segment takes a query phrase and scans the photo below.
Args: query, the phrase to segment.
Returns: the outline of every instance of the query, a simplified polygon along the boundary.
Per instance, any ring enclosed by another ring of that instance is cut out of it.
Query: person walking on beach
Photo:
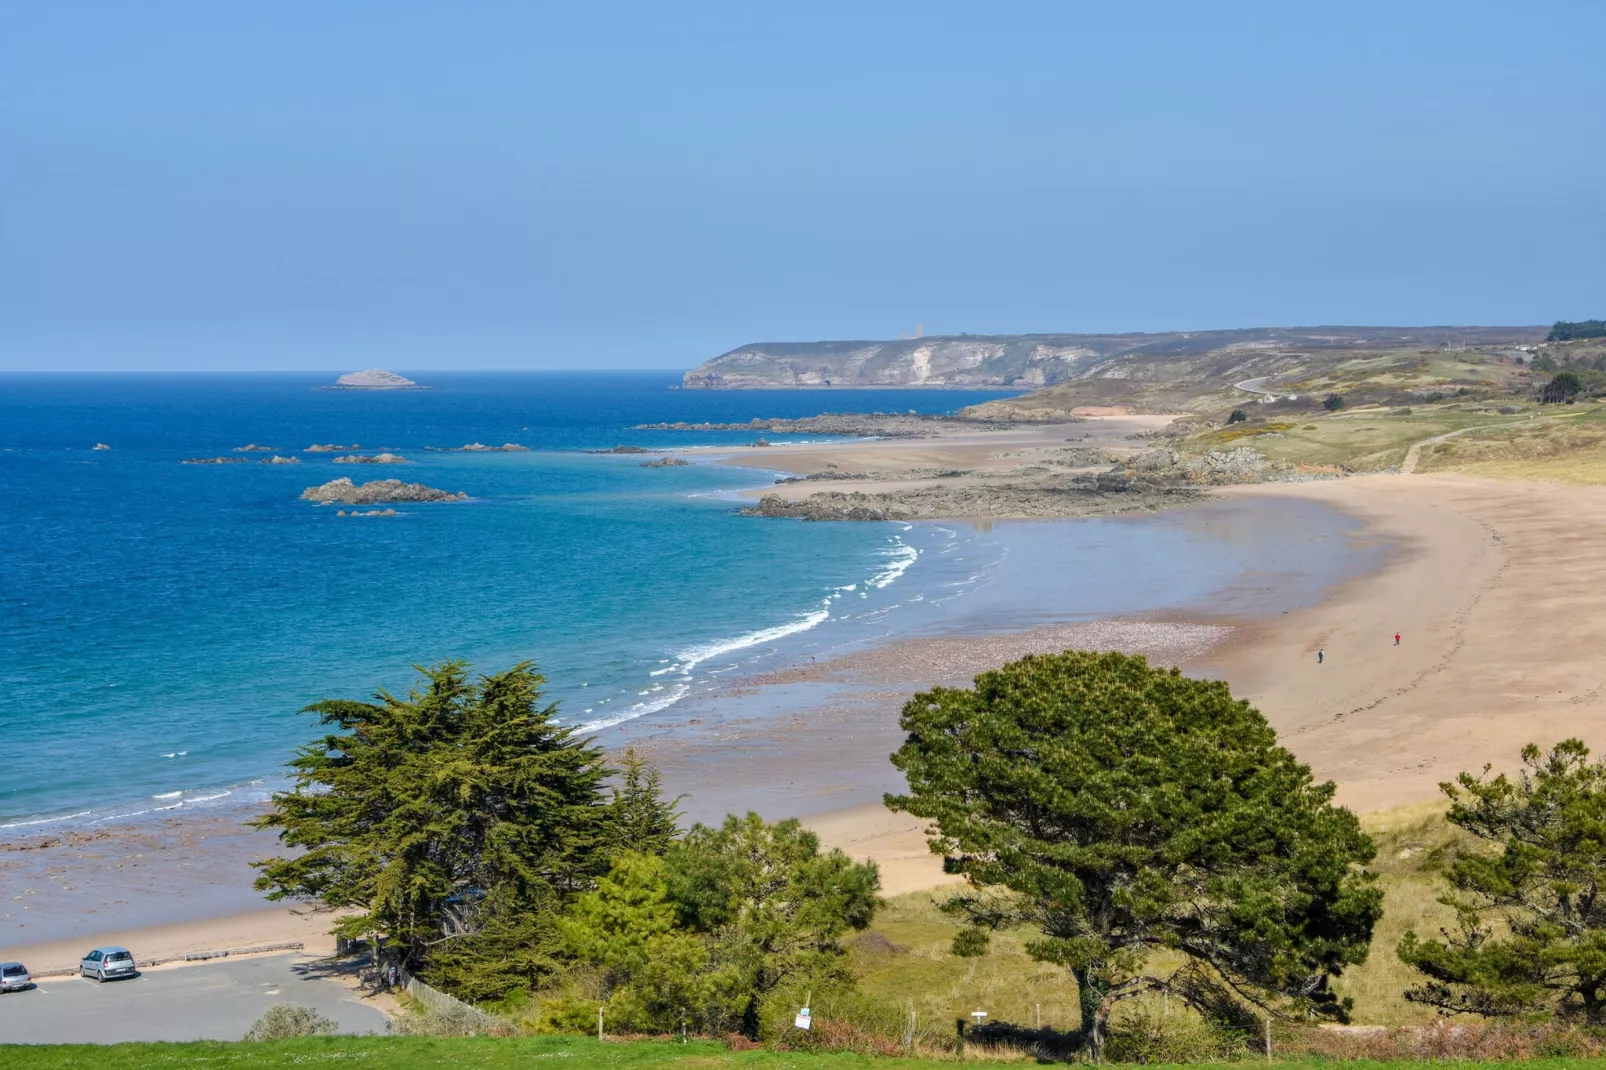
[[[1318,665],[1322,664],[1324,660],[1324,650],[1319,648],[1317,655]]]
[[[1401,637],[1400,633],[1395,633],[1394,638],[1394,644],[1396,647],[1400,645],[1401,641]]]

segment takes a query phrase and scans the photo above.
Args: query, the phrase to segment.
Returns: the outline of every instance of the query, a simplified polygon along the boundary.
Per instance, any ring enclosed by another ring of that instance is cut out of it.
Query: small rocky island
[[[302,500],[324,503],[341,503],[351,505],[366,505],[405,502],[447,502],[468,500],[469,496],[462,492],[451,492],[429,487],[420,483],[408,483],[398,479],[386,479],[357,484],[344,476],[315,487],[306,488],[300,496]]]
[[[374,455],[351,454],[334,457],[332,463],[343,464],[398,464],[409,463],[405,457],[391,452],[382,452]]]
[[[508,442],[500,446],[488,446],[477,442],[473,442],[459,447],[425,447],[426,451],[433,452],[471,452],[475,453],[488,452],[530,452],[529,448],[518,443]]]
[[[334,385],[323,389],[359,390],[392,390],[423,389],[416,382],[389,371],[375,368],[350,373],[340,376]]]
[[[687,466],[691,463],[683,458],[672,456],[663,456],[656,460],[644,462],[640,463],[639,467],[650,468],[657,468],[683,466]]]

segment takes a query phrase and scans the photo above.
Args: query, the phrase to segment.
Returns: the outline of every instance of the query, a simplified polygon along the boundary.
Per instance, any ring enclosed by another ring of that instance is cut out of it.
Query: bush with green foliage
[[[765,1003],[779,989],[801,985],[852,986],[839,938],[848,931],[867,927],[875,913],[879,880],[875,865],[855,863],[839,850],[821,852],[818,837],[793,819],[770,825],[753,813],[729,817],[719,829],[696,825],[661,857],[631,854],[619,858],[595,891],[579,897],[562,926],[569,949],[581,960],[602,967],[608,980],[610,1013],[625,1026],[646,1031],[674,1031],[684,1019],[694,1029],[711,1033],[739,1029],[750,1038],[759,1036]]]
[[[470,1000],[493,999],[551,977],[560,966],[556,918],[570,900],[605,872],[620,840],[618,812],[602,791],[608,770],[599,751],[554,722],[555,706],[541,704],[543,678],[527,663],[475,680],[461,661],[421,670],[420,683],[404,698],[380,691],[372,702],[325,700],[307,708],[334,731],[300,750],[292,762],[295,789],[274,795],[272,810],[254,824],[278,831],[281,842],[299,853],[259,862],[258,886],[272,899],[306,899],[345,913],[333,927],[340,936],[378,939],[389,957],[446,991]]]
[[[1590,761],[1588,747],[1572,738],[1544,753],[1534,744],[1524,748],[1520,777],[1461,774],[1455,783],[1441,785],[1452,802],[1447,819],[1496,849],[1460,852],[1447,870],[1451,891],[1441,900],[1457,911],[1457,929],[1442,931],[1442,939],[1424,939],[1409,931],[1398,945],[1399,958],[1425,975],[1424,982],[1405,993],[1408,999],[1450,1011],[1500,1017],[1550,1012],[1579,1016],[1591,1025],[1606,1022],[1606,762]]]
[[[1334,393],[1329,395],[1323,400],[1322,407],[1329,412],[1335,412],[1343,409],[1346,405],[1345,399],[1339,394]]]
[[[990,929],[1029,926],[1042,935],[1027,946],[1032,957],[1068,968],[1079,986],[1082,1040],[1097,1055],[1116,1002],[1165,990],[1219,1022],[1241,1017],[1243,998],[1268,1010],[1342,1019],[1348,1009],[1328,985],[1346,966],[1363,962],[1383,896],[1362,868],[1375,851],[1352,812],[1332,804],[1333,784],[1316,784],[1250,704],[1233,698],[1224,682],[1195,680],[1120,653],[1069,652],[1022,659],[978,676],[972,689],[939,688],[917,695],[904,707],[900,723],[909,736],[892,761],[908,777],[908,794],[886,797],[887,806],[934,822],[932,846],[971,886],[948,904],[971,924],[954,943],[956,954],[983,953]],[[1179,955],[1180,968],[1156,968]]]
[[[1248,417],[1244,410],[1235,408],[1229,415],[1227,422],[1229,425],[1248,421]]]
[[[277,1004],[272,1007],[257,1020],[243,1039],[247,1041],[268,1041],[299,1037],[333,1034],[337,1028],[337,1022],[308,1007],[286,1004]]]
[[[1583,384],[1578,373],[1570,369],[1558,371],[1542,388],[1539,395],[1540,402],[1546,404],[1571,403],[1583,389]]]

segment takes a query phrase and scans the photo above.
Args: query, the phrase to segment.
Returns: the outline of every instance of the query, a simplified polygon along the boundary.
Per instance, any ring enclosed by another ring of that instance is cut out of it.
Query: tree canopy
[[[1606,320],[1557,321],[1549,331],[1545,340],[1551,342],[1606,337]]]
[[[869,925],[877,906],[878,874],[873,863],[855,863],[839,850],[820,851],[819,838],[794,819],[769,824],[751,812],[743,817],[729,816],[720,828],[696,825],[660,858],[624,855],[594,892],[580,897],[565,923],[565,935],[578,955],[605,968],[612,993],[609,1006],[637,1028],[671,1030],[684,1013],[694,1026],[714,1032],[736,1027],[757,1037],[764,999],[785,985],[846,983],[844,952],[837,942],[844,933]]]
[[[1381,911],[1381,893],[1361,868],[1375,852],[1351,811],[1332,805],[1333,784],[1315,784],[1308,769],[1281,747],[1263,717],[1220,682],[1195,680],[1120,653],[1071,652],[1025,658],[977,677],[973,689],[938,688],[915,696],[903,709],[901,724],[909,736],[892,761],[908,777],[908,794],[887,796],[888,806],[933,821],[932,848],[971,885],[948,905],[972,925],[954,947],[958,953],[981,953],[989,929],[1025,925],[1039,930],[1028,953],[1069,969],[1079,986],[1083,1041],[1097,1053],[1114,1002],[1161,988],[1204,1009],[1247,998],[1263,1007],[1342,1018],[1347,1007],[1330,990],[1328,979],[1365,958],[1372,929]],[[1145,973],[1161,952],[1184,955],[1181,969]]]
[[[1407,998],[1448,1011],[1494,1016],[1554,1011],[1581,1016],[1592,1024],[1606,1021],[1606,762],[1589,760],[1589,749],[1576,738],[1556,744],[1547,754],[1531,744],[1522,751],[1523,771],[1516,777],[1463,774],[1440,787],[1451,800],[1448,820],[1484,842],[1486,848],[1459,852],[1447,872],[1451,891],[1442,898],[1458,915],[1455,930],[1441,930],[1441,939],[1424,939],[1409,931],[1397,947],[1400,959],[1424,974],[1424,981],[1406,993]]]
[[[1559,371],[1540,389],[1540,401],[1547,404],[1566,403],[1573,401],[1583,388],[1583,384],[1578,373],[1570,368]]]
[[[465,663],[448,662],[420,670],[419,682],[404,699],[380,690],[371,702],[329,699],[306,708],[333,731],[300,750],[291,763],[295,789],[275,795],[272,810],[255,823],[303,853],[260,861],[256,885],[273,899],[300,898],[350,912],[337,921],[338,934],[383,940],[393,958],[466,998],[499,998],[512,988],[535,983],[556,969],[556,911],[607,870],[617,837],[616,811],[603,792],[608,771],[599,752],[554,721],[555,706],[541,704],[542,678],[529,663],[473,680]]]

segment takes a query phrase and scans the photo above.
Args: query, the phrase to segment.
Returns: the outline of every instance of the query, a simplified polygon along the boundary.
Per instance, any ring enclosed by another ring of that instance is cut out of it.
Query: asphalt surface
[[[108,1043],[135,1041],[239,1040],[268,1008],[281,1003],[309,1006],[337,1022],[341,1033],[384,1033],[386,1020],[381,1012],[358,1001],[352,991],[329,974],[329,963],[290,953],[149,970],[133,978],[102,983],[76,978],[44,979],[31,991],[0,994],[0,1043]]]

